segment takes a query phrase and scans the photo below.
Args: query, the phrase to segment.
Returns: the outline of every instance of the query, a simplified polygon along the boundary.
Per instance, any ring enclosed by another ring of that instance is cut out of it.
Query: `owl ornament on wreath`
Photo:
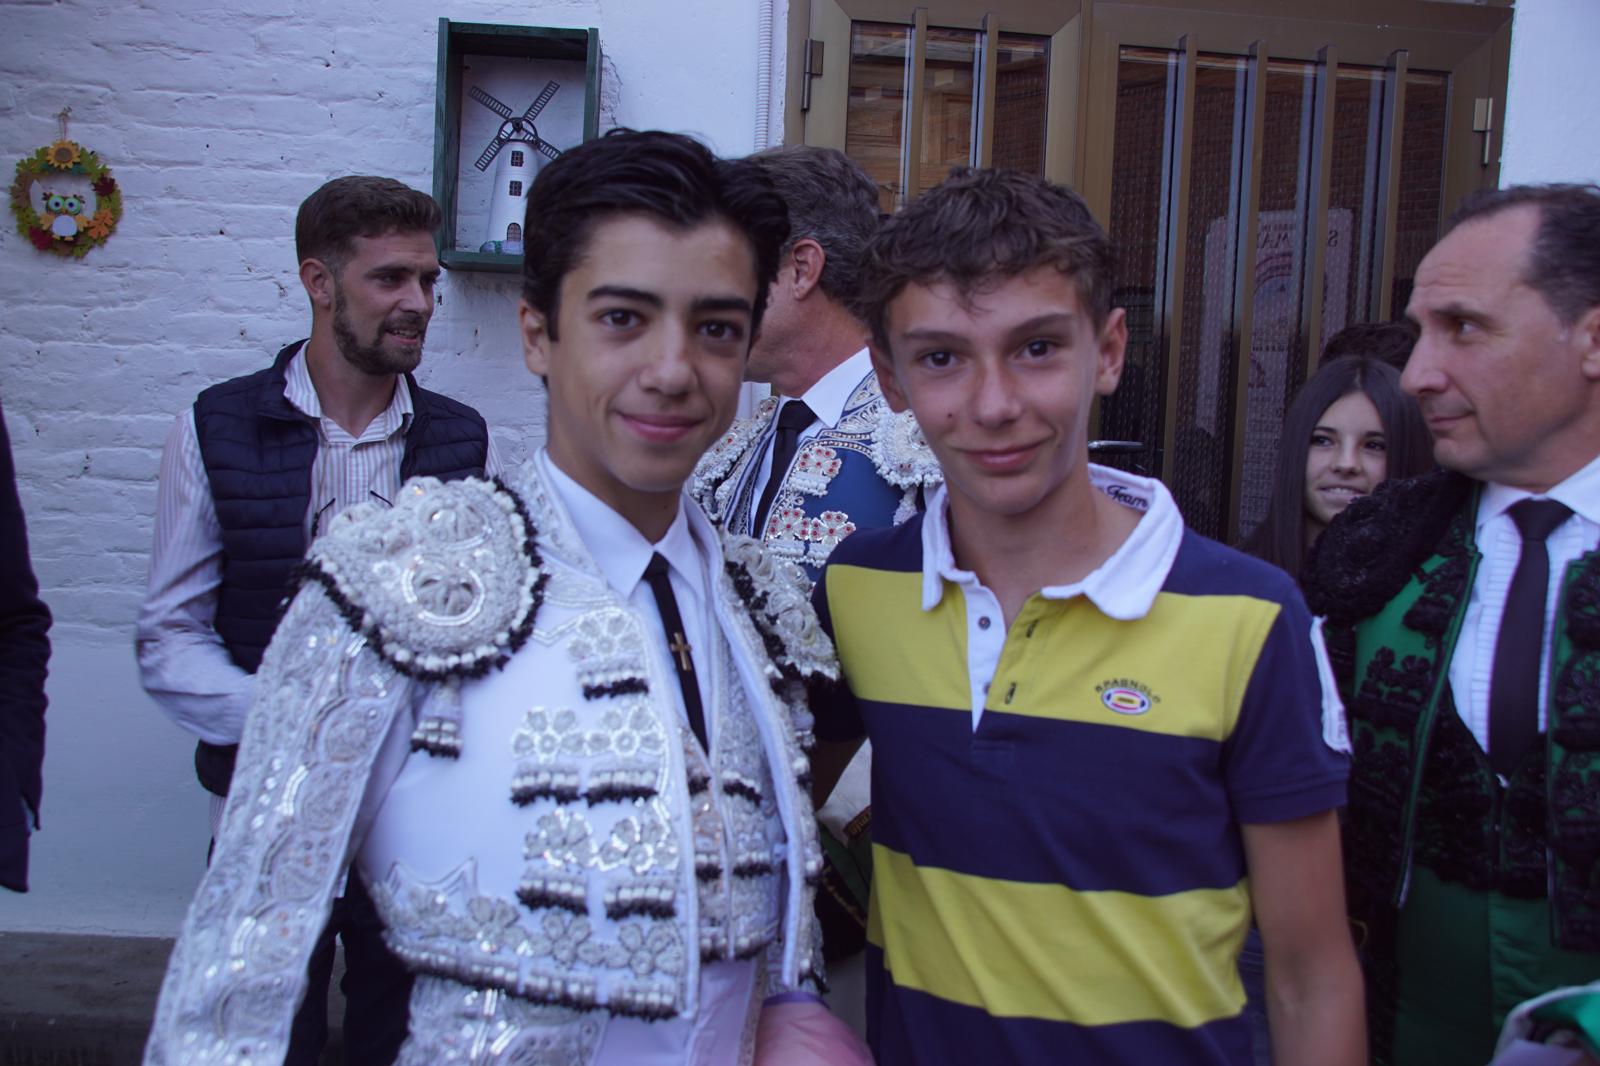
[[[95,153],[63,138],[19,161],[11,191],[11,207],[18,231],[40,250],[79,259],[106,241],[122,216],[122,198],[118,184]],[[72,185],[59,185],[68,176],[87,180],[92,197]],[[36,184],[39,192],[37,202],[33,196]]]

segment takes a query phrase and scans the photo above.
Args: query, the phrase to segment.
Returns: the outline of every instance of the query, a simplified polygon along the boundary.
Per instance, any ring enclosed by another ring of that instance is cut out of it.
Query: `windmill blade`
[[[506,105],[477,86],[472,86],[469,91],[469,96],[481,104],[508,120],[514,118],[514,112]]]
[[[541,138],[534,140],[534,148],[552,160],[557,158],[562,154],[561,150]]]
[[[485,171],[490,163],[495,157],[506,142],[503,138],[497,137],[488,146],[480,156],[475,165],[478,170]]]
[[[530,122],[535,119],[559,89],[559,84],[551,79],[530,105],[523,116],[523,121]]]

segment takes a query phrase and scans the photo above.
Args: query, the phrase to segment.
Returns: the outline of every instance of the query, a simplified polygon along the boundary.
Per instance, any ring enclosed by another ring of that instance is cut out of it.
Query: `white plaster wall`
[[[1595,47],[1600,44],[1600,3],[1595,0],[1518,0],[1513,23],[1500,177],[1502,186],[1527,182],[1600,181],[1600,83],[1595,70]]]
[[[34,838],[31,894],[0,893],[0,929],[166,934],[175,930],[204,861],[207,805],[190,769],[192,743],[141,693],[132,656],[132,628],[146,575],[160,448],[174,416],[210,383],[259,368],[282,344],[305,335],[310,318],[295,273],[291,226],[298,203],[329,176],[379,172],[431,191],[437,18],[599,28],[605,58],[603,123],[697,132],[725,155],[751,150],[755,113],[756,5],[745,0],[549,0],[533,5],[495,0],[350,0],[336,5],[290,0],[216,4],[211,0],[6,0],[0,48],[0,159],[10,163],[56,138],[56,111],[72,107],[70,137],[99,153],[121,183],[126,213],[111,242],[77,262],[39,253],[8,222],[0,231],[0,382],[39,579],[55,617],[43,831]],[[522,364],[514,327],[513,276],[445,273],[419,377],[423,383],[480,407],[508,461],[518,461],[543,437],[543,395]]]

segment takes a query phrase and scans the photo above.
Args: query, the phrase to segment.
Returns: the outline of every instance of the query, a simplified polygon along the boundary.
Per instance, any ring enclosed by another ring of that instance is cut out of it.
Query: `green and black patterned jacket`
[[[1448,679],[1449,666],[1480,557],[1473,540],[1480,484],[1458,474],[1443,472],[1383,485],[1375,494],[1357,501],[1324,533],[1307,567],[1306,591],[1311,610],[1327,618],[1325,637],[1349,715],[1354,757],[1345,840],[1347,881],[1355,917],[1383,926],[1403,902],[1413,864],[1421,864],[1446,881],[1521,898],[1550,897],[1553,944],[1573,950],[1600,951],[1600,550],[1591,550],[1567,569],[1554,634],[1544,743],[1531,750],[1503,786],[1453,705]]]

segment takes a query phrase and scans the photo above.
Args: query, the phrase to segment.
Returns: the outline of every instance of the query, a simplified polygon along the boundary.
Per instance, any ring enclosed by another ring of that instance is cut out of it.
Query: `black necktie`
[[[704,751],[710,752],[698,681],[694,670],[692,651],[669,578],[669,564],[660,553],[653,553],[644,575],[653,592],[664,627],[668,635],[668,648],[676,668],[689,724]]]
[[[1525,499],[1508,510],[1522,537],[1521,553],[1509,589],[1497,636],[1490,687],[1489,716],[1489,752],[1491,764],[1498,774],[1509,777],[1522,757],[1538,736],[1540,666],[1550,569],[1546,538],[1572,514],[1570,509],[1556,500]]]
[[[759,501],[751,534],[758,539],[763,538],[770,510],[779,486],[783,480],[796,453],[800,434],[817,420],[815,414],[802,400],[786,401],[778,415],[770,474]]]

